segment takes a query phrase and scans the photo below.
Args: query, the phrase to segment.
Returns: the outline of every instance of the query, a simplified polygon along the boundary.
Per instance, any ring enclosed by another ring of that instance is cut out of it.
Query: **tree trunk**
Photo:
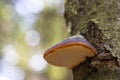
[[[65,11],[64,16],[66,20],[66,25],[71,27],[71,30],[70,35],[72,36],[77,34],[81,34],[82,35],[97,49],[98,55],[93,58],[87,59],[88,60],[81,64],[80,64],[72,69],[73,73],[73,79],[76,80],[120,80],[120,0],[67,0],[65,4]]]

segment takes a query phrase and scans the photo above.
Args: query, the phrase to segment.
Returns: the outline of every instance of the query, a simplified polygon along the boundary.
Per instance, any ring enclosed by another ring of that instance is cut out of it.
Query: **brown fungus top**
[[[76,35],[78,36],[69,37],[71,38],[66,39],[50,48],[45,52],[44,57],[47,62],[53,65],[58,66],[70,68],[72,68],[77,65],[85,61],[86,59],[86,57],[92,57],[96,55],[97,53],[96,49],[83,37],[80,35]]]

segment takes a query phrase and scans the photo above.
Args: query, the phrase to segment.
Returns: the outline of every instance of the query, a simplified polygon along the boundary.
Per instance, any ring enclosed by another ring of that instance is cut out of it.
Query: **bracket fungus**
[[[68,38],[57,44],[53,46],[46,51],[45,50],[44,58],[47,62],[51,64],[56,66],[63,67],[72,68],[78,65],[83,62],[88,58],[86,57],[92,57],[98,54],[97,53],[97,52],[95,48],[81,35],[75,35],[75,36]]]

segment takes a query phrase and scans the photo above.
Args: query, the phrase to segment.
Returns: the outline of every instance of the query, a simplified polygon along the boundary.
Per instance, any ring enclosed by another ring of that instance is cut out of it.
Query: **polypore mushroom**
[[[47,62],[53,65],[63,67],[72,68],[78,65],[83,62],[88,58],[86,57],[92,57],[96,55],[97,53],[96,49],[82,36],[81,35],[77,35],[72,37],[71,37],[67,39],[66,39],[50,48],[45,52],[44,57]]]

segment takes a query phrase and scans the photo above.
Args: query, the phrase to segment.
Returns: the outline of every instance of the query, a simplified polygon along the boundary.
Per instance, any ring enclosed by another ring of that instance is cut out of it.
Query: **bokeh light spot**
[[[25,16],[30,14],[30,12],[25,5],[24,1],[20,0],[16,1],[15,5],[15,9],[17,13],[21,16]]]
[[[29,10],[34,13],[38,13],[42,11],[44,9],[44,5],[43,0],[26,0],[26,5]]]
[[[0,75],[0,80],[10,80],[8,77]]]
[[[44,4],[43,0],[17,0],[15,3],[15,9],[17,13],[21,16],[26,16],[32,13],[35,14],[41,12],[44,8]]]
[[[47,65],[46,61],[43,59],[43,55],[39,54],[36,54],[32,56],[30,60],[30,66],[33,71],[42,71]]]
[[[39,33],[35,30],[31,30],[27,32],[25,37],[26,43],[27,41],[28,45],[33,46],[35,46],[39,44],[40,38]]]
[[[15,48],[13,47],[15,46],[10,45],[6,45],[5,48],[4,46],[2,50],[3,56],[2,62],[3,64],[8,63],[12,65],[14,65],[18,64],[19,60],[19,57],[17,52]]]

